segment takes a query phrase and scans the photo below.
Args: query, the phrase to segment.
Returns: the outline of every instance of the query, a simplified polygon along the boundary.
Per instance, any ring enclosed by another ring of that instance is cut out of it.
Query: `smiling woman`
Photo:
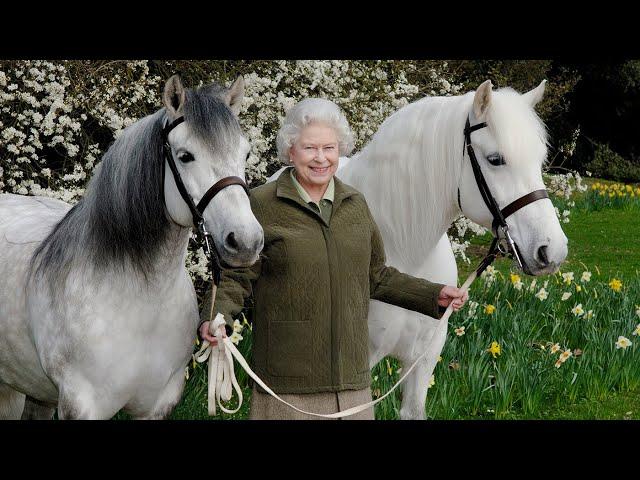
[[[218,288],[215,311],[224,314],[229,328],[249,296],[254,296],[253,360],[256,373],[282,398],[300,408],[318,413],[332,413],[371,401],[367,314],[371,298],[438,318],[451,302],[456,311],[466,302],[467,294],[458,289],[408,275],[386,265],[382,238],[362,194],[334,176],[341,156],[349,154],[353,147],[353,136],[343,113],[332,101],[306,98],[289,111],[277,136],[277,146],[281,160],[294,166],[282,171],[277,181],[255,188],[251,195],[251,206],[265,233],[265,244],[260,260],[251,268],[226,270]],[[254,385],[250,415],[250,419],[312,419],[316,418],[290,410]],[[201,336],[216,345],[209,322],[204,322],[200,329]],[[373,409],[346,418],[373,419]],[[211,297],[208,293],[202,312],[209,314]]]

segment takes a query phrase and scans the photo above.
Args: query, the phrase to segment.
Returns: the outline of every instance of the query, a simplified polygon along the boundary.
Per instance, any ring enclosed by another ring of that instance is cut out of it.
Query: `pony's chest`
[[[158,369],[164,372],[161,379],[187,361],[196,333],[198,318],[196,299],[192,286],[180,281],[174,287],[162,293],[145,294],[133,288],[117,288],[99,291],[85,288],[84,293],[77,301],[67,305],[64,322],[51,312],[47,312],[49,328],[44,329],[47,333],[38,339],[38,348],[48,360],[44,363],[74,365],[98,381],[111,381],[115,378],[124,384],[136,378],[139,372]]]

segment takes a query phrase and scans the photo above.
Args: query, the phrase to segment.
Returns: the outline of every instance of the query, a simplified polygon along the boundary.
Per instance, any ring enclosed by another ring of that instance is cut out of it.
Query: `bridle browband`
[[[508,226],[505,219],[527,205],[541,199],[549,198],[547,190],[543,189],[536,190],[516,199],[505,207],[500,209],[487,184],[477,159],[471,143],[471,133],[482,128],[486,128],[488,123],[484,122],[471,126],[467,116],[464,132],[465,145],[477,185],[483,200],[493,217],[492,230],[494,237],[489,253],[483,260],[477,270],[478,275],[492,263],[496,256],[500,253],[506,256],[511,255],[516,261],[521,269],[527,273],[532,273],[522,257],[519,248],[510,235]],[[461,211],[460,190],[458,186],[458,205]],[[501,245],[500,240],[506,240],[506,248]]]
[[[247,185],[244,180],[236,176],[230,176],[222,178],[207,190],[196,206],[193,200],[186,188],[175,163],[168,140],[169,132],[178,125],[184,122],[184,117],[180,116],[163,127],[162,134],[164,160],[168,163],[174,178],[178,191],[190,210],[196,235],[203,246],[212,270],[214,284],[218,285],[221,277],[222,267],[217,249],[211,235],[206,228],[203,216],[204,211],[210,202],[221,190],[232,185],[240,185],[249,196],[249,190]],[[164,186],[165,170],[163,161],[163,169],[162,184]],[[166,201],[163,194],[163,202]]]

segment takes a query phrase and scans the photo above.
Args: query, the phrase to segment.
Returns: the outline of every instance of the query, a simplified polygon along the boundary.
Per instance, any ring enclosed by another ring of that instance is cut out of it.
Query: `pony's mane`
[[[507,87],[494,92],[491,106],[488,111],[486,121],[494,136],[500,151],[505,158],[506,162],[516,166],[540,157],[539,152],[540,146],[548,146],[548,138],[545,126],[534,110],[519,93],[511,88]]]
[[[385,120],[369,143],[352,160],[345,168],[341,178],[361,190],[370,204],[375,204],[376,218],[379,227],[394,244],[384,245],[399,259],[408,261],[417,252],[428,253],[459,213],[457,206],[457,190],[462,170],[464,141],[463,130],[467,116],[471,110],[475,91],[460,96],[423,98],[400,109]],[[528,156],[514,155],[514,152],[529,152],[540,139],[547,142],[544,126],[531,107],[522,100],[517,92],[507,88],[493,92],[492,104],[487,117],[487,122],[505,156],[516,162],[527,161]],[[421,206],[411,209],[411,204]],[[433,222],[439,227],[433,229]]]
[[[31,272],[45,274],[53,285],[60,283],[74,265],[89,263],[98,270],[104,270],[107,266],[115,268],[131,266],[146,279],[154,271],[154,260],[167,238],[171,223],[165,208],[163,174],[164,163],[161,132],[167,118],[166,109],[162,109],[136,122],[124,130],[105,153],[88,186],[85,195],[54,228],[38,247],[31,260]],[[212,148],[223,150],[227,148],[233,132],[239,132],[240,128],[236,118],[223,101],[220,87],[208,86],[195,91],[187,89],[184,110],[185,123],[196,136]]]

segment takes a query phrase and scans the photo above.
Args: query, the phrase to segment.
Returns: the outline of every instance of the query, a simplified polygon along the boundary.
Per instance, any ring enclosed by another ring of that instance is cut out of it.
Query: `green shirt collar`
[[[298,181],[295,175],[295,169],[291,167],[290,173],[293,183],[298,193],[305,203],[313,203],[317,205],[318,203],[314,202],[306,191],[301,185]],[[321,200],[327,200],[333,203],[334,199],[335,186],[334,185],[334,178],[332,177],[326,190]]]

